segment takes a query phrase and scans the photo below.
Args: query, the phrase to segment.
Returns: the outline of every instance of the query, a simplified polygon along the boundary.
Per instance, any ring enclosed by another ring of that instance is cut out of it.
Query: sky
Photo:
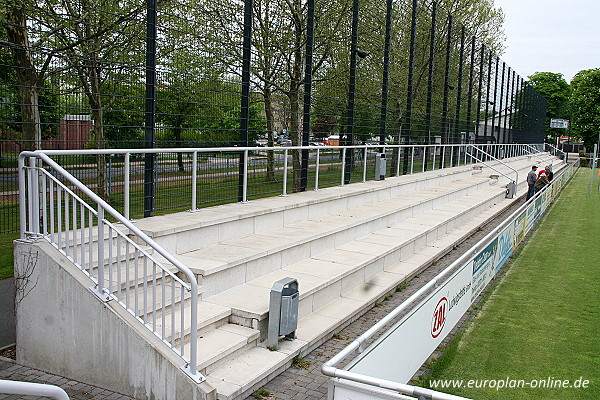
[[[521,76],[525,78],[536,72],[549,72],[562,73],[568,83],[581,69],[600,68],[600,0],[494,0],[495,7],[503,9],[505,16],[504,31],[506,35],[505,52],[501,58]]]

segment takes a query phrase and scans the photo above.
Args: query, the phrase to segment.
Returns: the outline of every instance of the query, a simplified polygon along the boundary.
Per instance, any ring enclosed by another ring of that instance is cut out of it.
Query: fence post
[[[406,109],[406,123],[402,125],[403,136],[406,138],[407,144],[410,144],[411,131],[412,115],[413,89],[414,62],[417,16],[417,7],[418,5],[417,0],[413,0],[412,5],[411,28],[409,59],[409,66],[407,86]],[[408,147],[404,148],[403,174],[406,174],[408,169]],[[398,154],[398,160],[400,155],[400,148]]]
[[[479,130],[481,110],[482,93],[483,77],[485,53],[485,46],[483,43],[481,46],[480,63],[478,72],[479,76],[478,83],[477,109],[476,118],[475,133],[475,137],[474,144],[478,144]]]
[[[353,0],[353,5],[351,39],[350,64],[348,94],[347,117],[346,129],[344,131],[346,138],[343,144],[348,145],[353,145],[354,117],[355,100],[356,80],[357,51],[359,10],[360,4],[359,0]],[[350,183],[353,164],[353,151],[351,148],[349,151],[349,157],[345,157],[344,176],[344,183],[346,184]],[[346,153],[346,148],[344,148],[344,156]]]
[[[433,85],[435,46],[435,39],[437,8],[437,3],[435,0],[432,4],[431,25],[430,34],[428,76],[427,94],[425,118],[425,134],[427,135],[426,144],[431,145],[431,113],[432,107]],[[428,154],[425,150],[423,157],[423,163],[425,166],[428,162]]]
[[[307,0],[306,44],[305,72],[304,85],[304,101],[303,112],[302,139],[302,146],[309,146],[309,138],[311,126],[310,121],[310,116],[312,88],[313,49],[314,35],[314,16],[315,0]],[[300,190],[305,191],[308,185],[308,175],[309,153],[307,149],[303,149],[301,153],[301,179]]]
[[[470,57],[469,80],[469,85],[467,99],[467,125],[465,143],[470,143],[470,135],[472,127],[472,122],[471,117],[472,107],[473,85],[474,66],[475,60],[475,53],[476,49],[475,44],[475,36],[471,36],[471,52]],[[475,128],[473,125],[473,129]]]
[[[247,147],[248,143],[249,120],[250,102],[250,79],[251,57],[252,26],[253,20],[253,0],[244,0],[244,21],[243,40],[242,81],[240,123],[240,145]],[[246,202],[244,196],[245,186],[244,182],[246,178],[245,171],[247,167],[247,163],[244,157],[240,157],[239,166],[238,201]]]
[[[392,15],[392,0],[387,0],[386,5],[386,26],[384,50],[384,57],[383,72],[382,87],[381,106],[380,121],[379,144],[384,145],[385,144],[386,132],[388,94],[389,72],[390,50]],[[380,148],[380,152],[382,152],[384,148]],[[365,161],[366,163],[366,156]]]
[[[461,125],[460,115],[461,109],[462,92],[463,78],[463,71],[465,43],[465,34],[466,30],[463,25],[461,28],[460,50],[459,57],[459,61],[458,80],[457,85],[456,108],[455,125],[454,134],[455,142],[459,143],[463,142],[460,139]],[[460,147],[457,147],[459,153],[456,158],[460,164]],[[455,166],[455,163],[451,162],[451,166]],[[452,151],[454,152],[454,146]]]
[[[442,152],[446,152],[445,144],[452,143],[449,139],[448,122],[448,101],[450,85],[449,81],[451,48],[452,40],[452,33],[453,19],[451,14],[448,14],[448,26],[446,48],[445,68],[444,77],[443,102],[441,124],[441,136]],[[442,163],[442,169],[444,166]]]
[[[153,148],[155,139],[156,105],[155,106],[156,94],[156,46],[157,30],[156,26],[157,12],[157,0],[147,0],[147,17],[146,26],[147,30],[146,41],[146,92],[145,115],[145,130],[146,148]],[[155,155],[152,153],[146,153],[145,158],[144,191],[144,217],[152,217],[155,204],[155,183],[154,179],[155,161]]]

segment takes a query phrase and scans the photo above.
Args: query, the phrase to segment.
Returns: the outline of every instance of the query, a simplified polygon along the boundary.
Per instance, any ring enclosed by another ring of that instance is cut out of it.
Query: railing
[[[25,382],[5,380],[0,380],[0,394],[24,395],[31,396],[48,397],[57,400],[69,400],[69,397],[63,389],[54,385]]]
[[[184,324],[188,320],[192,327],[197,326],[198,285],[194,273],[182,264],[87,187],[42,152],[22,152],[19,158],[19,195],[21,214],[21,239],[43,237],[91,278],[95,285],[90,290],[104,301],[115,300],[178,354],[185,362],[184,370],[197,382],[205,379],[196,371],[197,351],[197,330],[191,329],[189,335],[189,354],[185,352]],[[146,249],[132,240],[114,224],[108,221],[106,213],[151,248]],[[188,279],[184,282],[166,266],[151,254],[151,249],[162,256]],[[42,166],[37,164],[42,160],[53,172],[72,184],[81,195],[77,194]],[[189,295],[189,310],[182,306],[176,311],[177,305]],[[91,207],[81,196],[87,196],[96,207]],[[176,324],[176,312],[180,318],[181,330]],[[29,158],[29,166],[24,162]]]
[[[562,150],[559,149],[555,146],[551,144],[546,143],[545,146],[545,147],[551,149],[549,150],[548,150],[552,155],[556,157],[560,157],[566,161],[567,157],[566,158],[566,153]]]
[[[348,173],[352,174],[352,182],[365,181],[373,176],[372,167],[376,153],[385,152],[388,163],[388,176],[407,174],[468,164],[474,161],[466,156],[470,144],[445,145],[427,145],[408,145],[276,147],[171,148],[167,149],[117,149],[72,151],[64,150],[46,150],[42,152],[50,157],[92,157],[101,156],[120,159],[118,165],[109,161],[106,192],[115,196],[118,200],[109,202],[128,220],[134,213],[138,218],[140,197],[132,197],[134,186],[149,183],[140,181],[142,169],[139,160],[141,155],[152,154],[157,157],[152,183],[156,188],[164,182],[166,187],[170,184],[184,181],[187,177],[186,188],[182,188],[175,196],[161,196],[169,198],[188,198],[187,202],[168,205],[169,209],[187,207],[193,211],[200,209],[199,204],[213,205],[240,200],[245,203],[251,197],[250,188],[260,190],[261,185],[266,185],[264,178],[256,178],[260,174],[267,174],[266,154],[274,154],[278,163],[273,168],[277,176],[275,182],[280,181],[279,191],[272,185],[261,193],[254,193],[253,197],[278,194],[286,195],[290,190],[289,177],[293,168],[290,164],[292,154],[302,151],[308,151],[309,164],[307,174],[311,174],[304,189],[318,189],[327,186],[347,184]],[[476,146],[499,159],[524,155],[530,151],[526,144],[491,144]],[[98,181],[84,179],[84,173],[89,166],[62,166],[91,186],[98,186]],[[217,181],[238,176],[244,177],[241,182],[230,183],[226,189],[219,186]],[[174,162],[175,155],[186,161],[180,164],[185,168],[175,172],[167,167]],[[159,163],[157,156],[171,155]],[[226,191],[233,189],[240,192],[235,195]],[[241,163],[228,157],[238,157],[242,159]],[[209,198],[199,201],[200,193]],[[209,189],[200,185],[210,181]],[[348,164],[352,170],[347,172]],[[226,158],[217,158],[218,154]],[[202,155],[204,163],[199,160]],[[114,184],[117,189],[111,190]]]
[[[510,169],[515,173],[515,179],[511,182],[514,184],[515,190],[518,186],[518,171],[514,168],[500,160],[488,153],[477,147],[472,145],[471,147],[479,153],[480,153]],[[507,175],[494,167],[483,160],[484,156],[479,158],[471,153],[468,155],[478,162],[480,162],[502,175],[511,181],[511,178]]]
[[[551,183],[536,194],[482,239],[441,272],[363,334],[328,361],[322,365],[322,373],[333,378],[339,378],[390,390],[413,396],[435,400],[455,400],[464,398],[415,386],[382,379],[338,368],[339,364],[354,352],[361,354],[366,351],[365,344],[376,336],[381,334],[386,326],[397,320],[400,315],[410,310],[418,310],[427,302],[434,293],[435,289],[440,287],[457,275],[460,270],[469,264],[478,253],[484,249],[488,248],[508,226],[528,211],[528,207],[536,207],[540,202],[537,214],[531,213],[537,220],[549,205],[550,201],[545,197],[547,193],[551,196],[559,191],[572,176],[579,166],[578,162],[569,166],[555,176]],[[523,226],[523,237],[534,225],[535,221],[528,221],[526,226]],[[558,185],[559,190],[553,190],[554,185]],[[414,304],[418,299],[422,299],[418,304]],[[542,198],[548,201],[537,202]],[[449,325],[448,332],[453,327]],[[404,354],[398,354],[399,359]],[[439,340],[444,339],[441,335]],[[380,342],[375,343],[381,346]]]
[[[181,153],[190,155],[192,160],[191,183],[191,211],[197,211],[197,185],[201,177],[198,172],[198,155],[206,153],[234,153],[242,156],[242,201],[247,201],[250,152],[280,151],[284,156],[283,179],[280,194],[287,195],[288,163],[290,152],[306,150],[313,161],[309,168],[314,170],[314,190],[324,185],[320,172],[323,166],[341,171],[336,181],[341,185],[345,184],[347,158],[352,154],[354,166],[351,162],[353,171],[362,171],[362,182],[367,180],[368,157],[381,151],[390,152],[395,163],[389,169],[399,175],[401,167],[412,174],[415,169],[423,171],[457,165],[465,165],[474,160],[467,158],[467,150],[472,144],[458,145],[416,145],[312,147],[278,147],[175,149],[52,151],[23,152],[19,157],[19,196],[21,237],[25,239],[43,237],[91,278],[93,284],[92,291],[104,301],[114,300],[149,329],[184,360],[186,373],[198,381],[205,379],[196,371],[197,349],[197,320],[198,287],[195,274],[130,222],[130,183],[131,159],[133,155],[166,153]],[[123,155],[124,204],[122,214],[74,176],[78,170],[68,171],[50,157],[73,154],[96,155],[116,154]],[[525,145],[488,145],[487,149],[507,157],[526,155],[529,150]],[[192,328],[186,337],[187,322]],[[427,153],[433,163],[425,162]],[[157,257],[156,253],[165,258],[166,263]],[[230,173],[228,170],[215,172],[219,174]],[[207,178],[214,179],[212,174]]]

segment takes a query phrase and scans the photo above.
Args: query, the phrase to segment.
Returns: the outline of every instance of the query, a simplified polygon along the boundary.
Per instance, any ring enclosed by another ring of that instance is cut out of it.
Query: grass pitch
[[[492,293],[479,314],[433,368],[429,383],[433,384],[436,379],[455,380],[462,383],[462,389],[436,386],[437,390],[478,400],[489,399],[600,399],[600,195],[589,195],[589,169],[581,169],[565,189],[556,203],[520,252],[514,256],[510,269]],[[470,379],[473,387],[465,389]],[[516,386],[502,389],[498,386]]]

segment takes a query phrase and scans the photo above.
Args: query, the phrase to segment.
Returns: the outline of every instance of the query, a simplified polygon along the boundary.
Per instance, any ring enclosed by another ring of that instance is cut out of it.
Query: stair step
[[[248,328],[233,324],[227,324],[199,336],[197,341],[198,357],[197,369],[203,374],[208,374],[216,369],[220,365],[225,363],[246,351],[256,347],[257,341],[259,334],[257,330]]]

